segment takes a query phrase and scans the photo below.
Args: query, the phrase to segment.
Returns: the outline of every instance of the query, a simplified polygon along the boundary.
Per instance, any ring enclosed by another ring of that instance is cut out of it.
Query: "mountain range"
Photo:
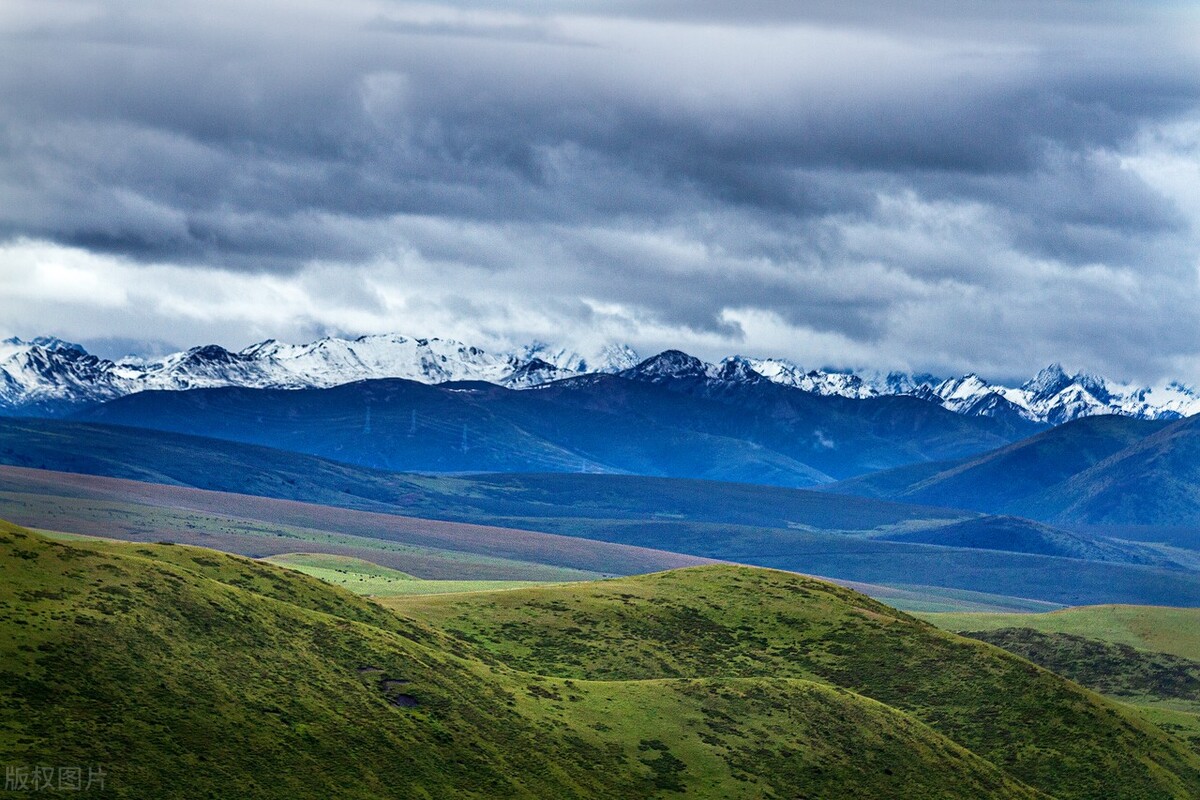
[[[348,339],[327,337],[301,346],[267,340],[234,352],[214,344],[196,347],[156,359],[128,357],[114,361],[90,354],[82,346],[51,337],[39,337],[29,341],[13,338],[0,342],[0,415],[57,416],[142,391],[227,387],[289,389],[326,388],[362,380],[400,378],[431,384],[453,381],[483,381],[515,389],[526,389],[585,374],[628,373],[640,364],[636,351],[625,345],[609,345],[588,354],[538,343],[495,353],[453,340],[385,334]],[[1016,387],[992,383],[974,374],[944,380],[928,374],[858,372],[819,369],[805,370],[786,359],[731,356],[714,365],[690,358],[679,363],[712,379],[739,383],[761,379],[816,395],[860,399],[905,395],[933,403],[959,414],[1056,425],[1086,416],[1113,414],[1142,419],[1175,419],[1200,413],[1200,392],[1177,382],[1151,388],[1119,383],[1085,373],[1071,374],[1053,363],[1031,379]]]
[[[284,389],[227,387],[173,391],[143,391],[76,412],[70,419],[161,430],[271,446],[378,469],[429,472],[597,472],[695,478],[804,487],[916,462],[960,458],[1000,447],[1040,429],[1033,423],[960,415],[912,397],[890,396],[860,400],[814,394],[771,382],[753,373],[728,375],[735,361],[714,375],[712,366],[678,351],[669,351],[616,374],[586,374],[519,391],[480,381],[457,381],[431,385],[401,378],[363,381],[328,388]]]

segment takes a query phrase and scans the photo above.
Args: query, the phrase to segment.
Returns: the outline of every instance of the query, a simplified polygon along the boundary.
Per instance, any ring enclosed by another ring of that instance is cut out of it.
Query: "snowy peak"
[[[541,386],[560,379],[571,377],[578,373],[563,369],[536,357],[520,366],[507,377],[501,381],[501,385],[514,389],[523,389]]]
[[[1114,414],[1152,419],[1173,418],[1200,413],[1200,396],[1189,388],[1173,384],[1158,388],[1112,385],[1101,377],[1089,373],[1070,374],[1058,363],[1048,366],[1018,388],[992,385],[974,375],[943,381],[932,392],[944,406],[959,413],[990,416],[1016,414],[1028,420],[1056,425],[1082,417],[1106,414]]]
[[[716,376],[716,368],[691,355],[678,350],[667,350],[619,373],[623,377],[655,383],[677,378],[708,378]]]
[[[881,392],[857,374],[847,372],[814,370],[806,371],[789,361],[782,359],[746,359],[756,373],[774,382],[824,396],[840,396],[860,399],[878,396]]]
[[[1042,369],[1034,378],[1022,385],[1021,389],[1027,392],[1036,399],[1053,396],[1067,388],[1072,382],[1072,378],[1068,376],[1060,364],[1054,363]]]
[[[715,377],[721,381],[751,384],[767,380],[757,372],[747,360],[738,356],[733,356],[723,360],[719,366]]]

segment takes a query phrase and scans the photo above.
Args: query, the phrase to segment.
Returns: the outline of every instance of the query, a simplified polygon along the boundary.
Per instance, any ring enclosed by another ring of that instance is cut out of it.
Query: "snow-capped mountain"
[[[1084,416],[1114,414],[1153,419],[1184,417],[1200,413],[1200,392],[1176,382],[1152,388],[1118,384],[1088,373],[1070,374],[1054,363],[1017,388],[994,384],[974,374],[943,380],[927,375],[804,369],[784,359],[732,356],[714,365],[675,349],[641,361],[629,346],[611,345],[589,354],[536,342],[510,351],[493,352],[452,340],[384,334],[351,339],[325,338],[300,346],[268,340],[235,352],[216,345],[197,347],[154,360],[127,358],[115,362],[89,354],[82,346],[50,337],[0,340],[0,414],[56,415],[137,392],[237,386],[253,388],[325,388],[361,380],[398,377],[432,384],[450,381],[485,381],[516,389],[534,388],[560,379],[593,373],[616,373],[632,380],[660,383],[681,379],[744,383],[765,380],[820,395],[864,399],[893,395],[911,395],[964,415],[1017,418],[1054,425]]]
[[[719,371],[717,367],[679,350],[667,350],[619,373],[622,377],[652,383],[658,383],[685,378],[714,379],[718,378]]]
[[[932,387],[928,394],[949,409],[961,413],[986,416],[1014,413],[1034,421],[1058,424],[1081,417],[1103,414],[1115,414],[1151,419],[1177,418],[1200,413],[1200,392],[1175,382],[1159,387],[1142,387],[1111,383],[1100,377],[1085,373],[1070,375],[1058,364],[1052,364],[1039,372],[1033,379],[1015,388],[992,384],[974,374],[944,381]]]
[[[1085,416],[1115,414],[1151,419],[1170,419],[1200,413],[1200,393],[1177,382],[1154,388],[1111,383],[1100,377],[1085,373],[1070,375],[1057,363],[1045,368],[1032,379],[1016,388],[993,384],[974,374],[943,380],[924,374],[806,370],[785,359],[764,359],[735,356],[724,359],[719,365],[709,364],[679,351],[667,351],[619,374],[626,377],[660,383],[672,378],[706,378],[719,381],[743,381],[761,379],[820,395],[864,399],[902,394],[933,402],[955,412],[970,416],[1007,417],[1055,425]]]
[[[509,352],[493,353],[452,340],[410,338],[393,333],[352,339],[327,338],[297,346],[268,340],[235,352],[216,345],[197,347],[155,360],[127,358],[115,362],[88,354],[82,346],[47,337],[26,341],[14,338],[0,342],[0,413],[51,415],[145,390],[179,390],[233,386],[256,388],[325,388],[361,380],[399,377],[429,383],[452,381],[486,381],[521,389],[586,372],[615,372],[638,363],[637,355],[628,347],[610,346],[590,355],[537,343]]]

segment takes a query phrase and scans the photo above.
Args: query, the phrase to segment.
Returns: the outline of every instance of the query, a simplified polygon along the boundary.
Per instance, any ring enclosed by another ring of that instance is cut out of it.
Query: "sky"
[[[673,346],[712,359],[735,353],[789,358],[802,365],[1026,378],[1051,361],[1123,380],[1200,382],[1200,4],[1090,0],[899,0],[889,3],[680,0],[517,0],[409,3],[386,0],[5,0],[0,6],[0,336],[60,335],[110,357],[133,350],[152,355],[206,342],[238,348],[268,337],[294,342],[386,332],[454,338],[489,348],[538,340],[585,349],[607,342],[629,343],[645,354]]]

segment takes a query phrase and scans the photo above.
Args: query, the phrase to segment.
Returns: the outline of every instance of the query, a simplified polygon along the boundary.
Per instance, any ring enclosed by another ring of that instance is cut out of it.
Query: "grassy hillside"
[[[55,542],[7,524],[0,526],[0,757],[8,764],[89,764],[107,771],[105,797],[363,798],[533,798],[690,797],[1041,798],[1005,772],[903,712],[822,682],[787,676],[698,675],[664,679],[649,671],[629,680],[555,677],[511,669],[497,653],[484,650],[295,572],[190,547]],[[1126,786],[1184,798],[1200,786],[1200,770],[1172,742],[1054,679],[1039,679],[1085,707],[1084,736],[1097,724],[1146,761],[1135,767],[1119,754],[1102,762]],[[703,587],[712,576],[701,571],[686,579]],[[847,592],[845,603],[871,603]]]
[[[1002,647],[1105,694],[1135,704],[1160,727],[1184,737],[1200,753],[1200,609],[1127,606],[1104,606],[1067,609],[1052,613],[1030,614],[922,614],[937,625]]]
[[[1200,705],[1200,662],[1169,654],[1141,650],[1125,644],[1118,644],[1066,633],[1045,633],[1028,628],[1004,628],[990,631],[966,632],[962,634],[990,643],[1021,656],[1107,695],[1136,699],[1178,700]]]
[[[1188,796],[1200,789],[1197,757],[1183,745],[1125,709],[990,646],[949,635],[848,590],[785,573],[716,566],[597,583],[457,597],[393,598],[387,604],[406,617],[437,626],[509,665],[574,680],[687,679],[696,676],[796,678],[831,684],[872,698],[910,714],[1022,780],[1057,797],[1119,797]]]

